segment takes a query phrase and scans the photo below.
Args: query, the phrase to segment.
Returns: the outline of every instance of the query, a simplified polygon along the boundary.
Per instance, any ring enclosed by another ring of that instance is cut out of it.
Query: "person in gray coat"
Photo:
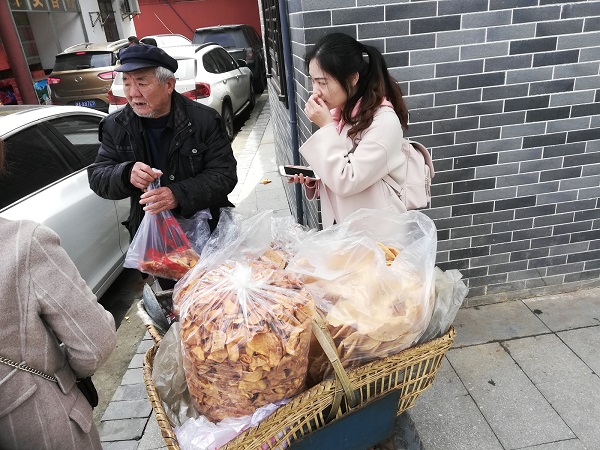
[[[100,437],[93,421],[93,409],[76,385],[76,379],[93,375],[108,358],[116,345],[116,331],[113,316],[101,306],[60,244],[57,234],[45,226],[29,221],[14,221],[0,218],[0,375],[0,449],[59,449],[64,450],[101,449]],[[6,360],[22,363],[57,379],[55,382],[8,365]],[[0,170],[3,157],[2,144],[0,140]]]

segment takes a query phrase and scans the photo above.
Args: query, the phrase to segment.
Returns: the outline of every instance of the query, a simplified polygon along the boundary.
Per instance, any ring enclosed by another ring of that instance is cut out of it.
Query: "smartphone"
[[[320,179],[310,167],[303,166],[285,165],[283,166],[279,166],[279,171],[282,176],[287,177],[293,177],[294,175],[298,175],[302,174],[306,177],[313,179]]]

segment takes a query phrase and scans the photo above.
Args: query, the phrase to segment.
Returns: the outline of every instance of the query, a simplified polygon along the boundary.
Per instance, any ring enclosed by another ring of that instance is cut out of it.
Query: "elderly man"
[[[131,210],[127,225],[132,238],[137,230],[145,212],[154,214],[167,210],[184,217],[189,217],[198,211],[209,207],[212,215],[211,230],[217,225],[220,207],[234,206],[226,199],[237,183],[236,161],[219,115],[215,110],[188,99],[175,91],[175,73],[178,62],[158,47],[141,44],[122,49],[120,56],[121,65],[115,70],[123,73],[124,92],[128,103],[123,109],[111,114],[101,122],[99,132],[101,143],[95,163],[87,169],[90,186],[100,197],[116,200],[131,197]],[[159,176],[152,168],[161,170],[160,188],[148,191],[148,186]]]

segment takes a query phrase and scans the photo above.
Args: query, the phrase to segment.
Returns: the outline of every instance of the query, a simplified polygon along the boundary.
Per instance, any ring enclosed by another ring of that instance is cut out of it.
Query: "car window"
[[[224,71],[226,72],[234,70],[238,68],[237,64],[230,54],[222,48],[218,48],[213,51],[214,57],[222,61],[223,66],[224,65],[225,69]]]
[[[252,47],[255,47],[260,46],[261,41],[260,40],[254,28],[250,27],[246,29],[246,31]]]
[[[243,31],[240,29],[232,29],[228,30],[210,30],[198,31],[194,34],[193,41],[194,44],[201,44],[209,42],[213,42],[225,48],[246,47],[248,46]]]
[[[95,161],[98,151],[100,143],[98,137],[98,130],[101,117],[84,117],[71,116],[55,119],[48,122],[73,145],[74,149],[82,164],[82,167],[86,167]]]
[[[225,59],[221,58],[217,51],[219,49],[215,49],[207,53],[213,60],[214,61],[217,68],[217,72],[215,73],[224,73],[228,71],[227,65]]]
[[[209,52],[204,55],[203,54],[202,63],[206,71],[210,73],[220,73],[220,71],[217,63],[213,57],[212,56],[212,52]]]
[[[60,71],[79,70],[93,68],[107,67],[113,64],[113,52],[84,52],[71,53],[62,55],[57,55],[54,66],[53,71],[57,72]]]
[[[193,79],[195,76],[195,64],[196,60],[192,58],[187,59],[178,59],[178,68],[175,73],[176,80],[182,80]]]
[[[72,173],[72,171],[64,158],[60,155],[60,151],[56,144],[47,136],[43,127],[33,126],[10,137],[5,140],[6,173],[0,176],[0,184],[2,188],[0,198],[0,209]]]

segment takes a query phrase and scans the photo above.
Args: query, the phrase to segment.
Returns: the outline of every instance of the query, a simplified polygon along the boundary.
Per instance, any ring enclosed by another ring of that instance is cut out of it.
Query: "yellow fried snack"
[[[383,250],[385,257],[386,261],[386,265],[391,265],[392,263],[398,255],[399,254],[399,250],[393,247],[377,242],[377,245]]]
[[[304,278],[306,284],[312,292],[321,294],[322,298],[315,297],[319,308],[323,313],[330,333],[338,351],[342,365],[346,368],[352,368],[373,360],[389,356],[409,347],[426,327],[432,310],[434,299],[434,290],[426,292],[426,284],[420,273],[407,271],[402,264],[392,264],[400,253],[397,248],[378,242],[376,247],[372,244],[357,243],[354,248],[344,248],[336,255],[327,255],[327,262],[339,264],[342,255],[361,255],[360,262],[345,261],[347,269],[344,276],[332,280]],[[310,352],[311,356],[310,378],[312,382],[318,382],[324,377],[332,374],[331,365],[322,351],[313,344]],[[377,257],[378,247],[384,252],[387,267],[381,268],[381,259]]]
[[[181,334],[184,351],[183,363],[187,382],[194,406],[202,414],[214,422],[227,418],[251,414],[259,407],[295,395],[304,388],[308,365],[308,355],[314,304],[311,296],[294,276],[279,269],[272,264],[260,261],[252,261],[247,264],[228,262],[204,274],[200,279],[186,281],[195,285],[187,290],[187,295],[193,295],[192,299],[182,299],[185,305],[181,311]]]
[[[272,249],[268,249],[260,256],[259,260],[270,263],[274,264],[277,268],[284,269],[287,264],[286,256],[283,251]]]

